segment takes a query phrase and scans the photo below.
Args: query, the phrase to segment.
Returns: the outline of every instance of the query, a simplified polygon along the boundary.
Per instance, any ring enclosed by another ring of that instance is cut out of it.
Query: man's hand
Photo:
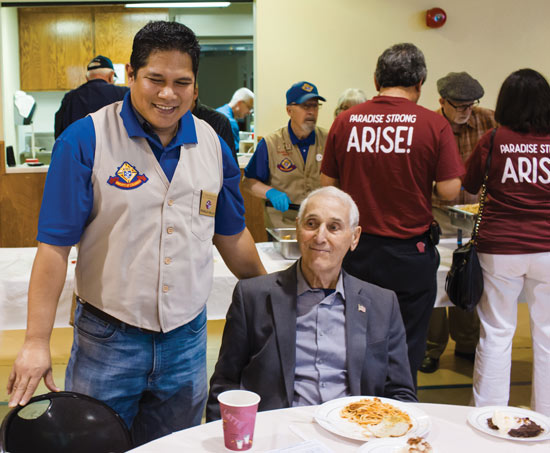
[[[291,202],[289,198],[286,193],[280,191],[274,188],[272,188],[266,192],[266,197],[272,204],[274,208],[282,212],[287,211]]]
[[[50,391],[60,391],[53,382],[49,344],[54,322],[58,300],[64,285],[67,269],[67,261],[71,246],[55,246],[39,242],[36,256],[33,265],[28,294],[28,306],[27,327],[25,341],[17,357],[13,368],[8,380],[7,391],[10,396],[9,407],[26,404],[32,396],[42,378]]]
[[[55,384],[53,380],[49,342],[44,340],[26,340],[22,348],[19,352],[8,380],[7,388],[7,392],[10,396],[9,407],[15,407],[19,404],[24,406],[28,402],[33,395],[41,379],[44,378],[45,384],[49,390],[57,392],[61,390]]]

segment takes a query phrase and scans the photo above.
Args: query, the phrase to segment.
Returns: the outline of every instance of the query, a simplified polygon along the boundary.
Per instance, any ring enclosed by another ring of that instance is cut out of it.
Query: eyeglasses
[[[477,100],[471,103],[467,104],[457,105],[453,104],[450,100],[446,99],[447,103],[453,107],[453,108],[459,112],[464,112],[469,109],[471,109],[478,105],[481,101]]]
[[[253,103],[251,106],[248,102],[242,101],[244,105],[245,105],[248,110],[248,113],[246,114],[252,114],[254,109]]]
[[[291,104],[299,107],[306,111],[311,110],[318,110],[322,105],[323,104],[315,103],[303,103],[301,104]]]

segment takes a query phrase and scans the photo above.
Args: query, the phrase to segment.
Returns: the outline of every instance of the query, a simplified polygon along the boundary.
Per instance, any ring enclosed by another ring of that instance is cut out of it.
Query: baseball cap
[[[310,99],[319,99],[326,102],[326,99],[318,94],[317,87],[313,84],[305,81],[301,81],[294,84],[287,90],[286,95],[287,105],[292,104],[301,104]]]
[[[451,72],[444,77],[440,78],[437,82],[437,89],[442,98],[458,101],[474,101],[480,99],[484,94],[484,89],[478,81],[465,72]]]
[[[87,67],[87,70],[93,70],[101,68],[108,68],[114,70],[114,67],[112,61],[108,58],[104,56],[100,55],[98,55],[90,61]]]

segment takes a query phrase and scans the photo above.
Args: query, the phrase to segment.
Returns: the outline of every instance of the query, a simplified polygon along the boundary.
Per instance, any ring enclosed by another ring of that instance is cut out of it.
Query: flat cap
[[[484,94],[484,89],[478,81],[465,72],[450,72],[445,77],[441,78],[437,81],[437,88],[441,98],[459,101],[472,101],[480,99]]]

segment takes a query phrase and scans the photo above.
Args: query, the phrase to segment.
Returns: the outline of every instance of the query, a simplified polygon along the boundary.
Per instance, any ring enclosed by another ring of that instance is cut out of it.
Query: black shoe
[[[425,356],[419,370],[420,371],[424,373],[433,373],[438,370],[439,366],[439,359],[428,357],[430,356]]]
[[[454,355],[458,357],[469,361],[473,363],[474,363],[475,359],[475,353],[471,353],[463,352],[455,350],[454,353]]]

